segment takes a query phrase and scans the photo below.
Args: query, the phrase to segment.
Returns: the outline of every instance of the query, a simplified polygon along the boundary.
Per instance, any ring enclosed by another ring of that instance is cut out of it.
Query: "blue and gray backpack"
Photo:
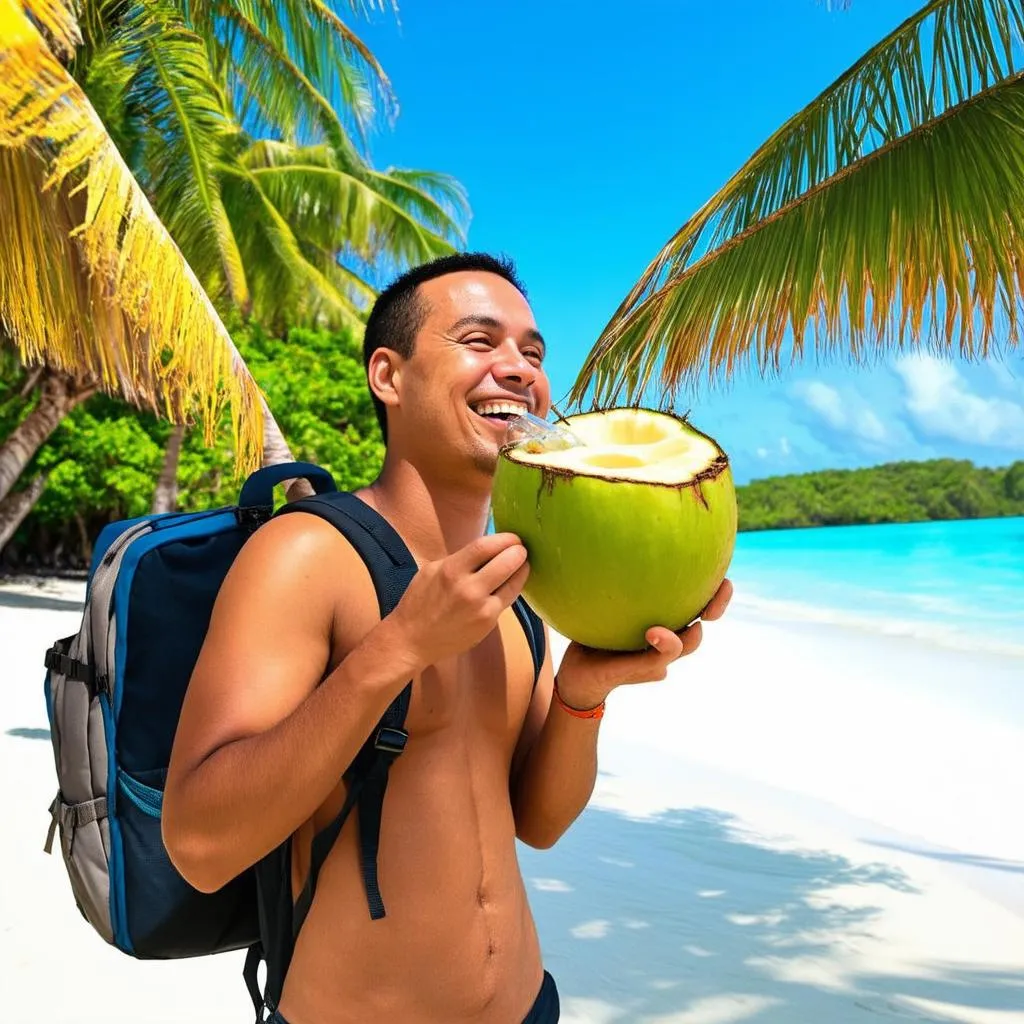
[[[323,517],[341,531],[362,557],[373,579],[382,618],[394,609],[417,569],[411,555],[391,525],[355,495],[337,490],[328,471],[307,463],[289,463],[259,469],[243,483],[237,505],[202,512],[158,514],[110,523],[98,536],[89,573],[81,627],[77,634],[59,640],[46,652],[44,689],[58,780],[46,850],[50,852],[57,833],[74,900],[88,923],[111,945],[138,959],[184,958],[247,949],[244,974],[259,1023],[275,1010],[297,936],[312,902],[319,872],[351,811],[356,808],[365,888],[372,919],[386,913],[377,881],[377,852],[382,806],[390,766],[404,749],[411,682],[392,703],[346,773],[348,797],[337,817],[314,838],[311,870],[297,902],[292,900],[290,839],[213,894],[191,888],[172,865],[161,838],[162,794],[178,717],[220,585],[247,538],[272,516],[303,511]],[[514,607],[530,642],[536,675],[544,658],[544,631],[539,619],[521,598]],[[297,477],[310,481],[316,494],[274,510],[274,485]],[[261,961],[267,965],[262,991],[256,977]]]

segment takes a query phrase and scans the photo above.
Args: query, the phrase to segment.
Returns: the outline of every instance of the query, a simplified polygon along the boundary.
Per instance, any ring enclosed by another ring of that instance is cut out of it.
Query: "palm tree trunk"
[[[294,457],[264,398],[263,401],[264,431],[263,457],[262,466],[267,466],[294,461]],[[284,482],[287,501],[295,501],[314,493],[312,486],[304,478]]]
[[[62,420],[79,404],[98,391],[98,384],[93,380],[80,381],[68,374],[48,368],[43,375],[38,404],[19,424],[0,447],[0,502],[6,498],[28,463]]]
[[[152,514],[172,512],[176,510],[178,493],[177,476],[181,450],[185,433],[185,425],[177,425],[172,428],[166,447],[163,466],[155,490],[151,508]]]
[[[35,505],[45,488],[50,473],[39,473],[25,489],[7,495],[0,503],[0,553],[7,543]]]

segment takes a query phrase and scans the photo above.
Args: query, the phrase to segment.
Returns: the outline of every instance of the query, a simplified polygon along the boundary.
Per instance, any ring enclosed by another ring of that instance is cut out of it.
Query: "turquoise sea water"
[[[737,603],[800,618],[918,636],[958,646],[1024,652],[1024,517],[997,519],[784,530],[739,534],[730,574],[737,587]]]

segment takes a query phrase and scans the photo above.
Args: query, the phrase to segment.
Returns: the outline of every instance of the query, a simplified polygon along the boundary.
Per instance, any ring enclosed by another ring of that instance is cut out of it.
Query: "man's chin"
[[[474,468],[480,472],[485,473],[492,478],[497,470],[498,450],[496,447],[492,450],[480,449],[474,451],[473,456],[473,460]]]

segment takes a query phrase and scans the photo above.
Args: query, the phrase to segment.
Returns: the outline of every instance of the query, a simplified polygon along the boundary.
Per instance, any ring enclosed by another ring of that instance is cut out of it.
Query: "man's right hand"
[[[509,532],[482,536],[445,558],[423,564],[389,618],[401,631],[415,657],[424,667],[468,650],[484,639],[494,628],[501,613],[513,603],[519,595],[529,574],[526,549],[516,535]]]

